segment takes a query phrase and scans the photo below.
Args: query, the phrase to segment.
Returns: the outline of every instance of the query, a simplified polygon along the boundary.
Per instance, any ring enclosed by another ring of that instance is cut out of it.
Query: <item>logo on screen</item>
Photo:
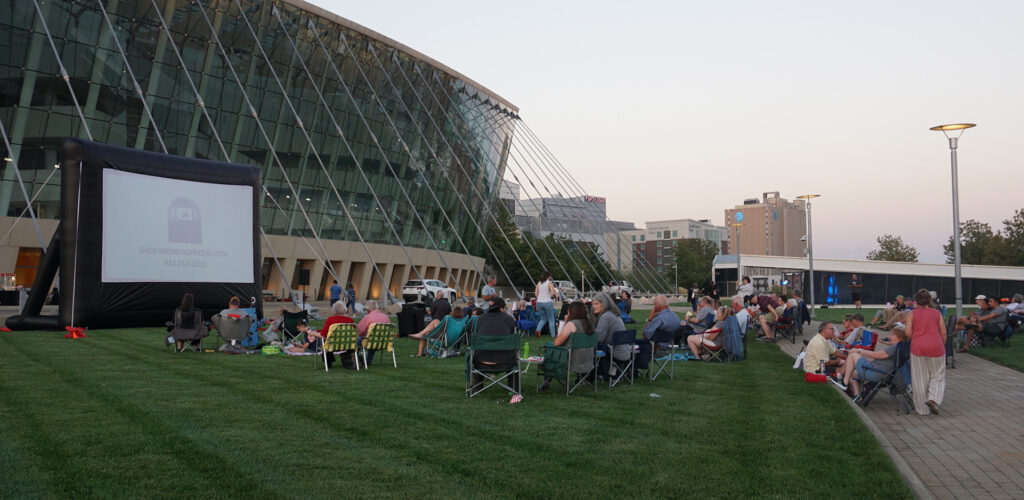
[[[201,233],[202,227],[201,215],[198,206],[191,198],[181,196],[173,199],[168,208],[168,241],[174,243],[202,244],[202,239]]]

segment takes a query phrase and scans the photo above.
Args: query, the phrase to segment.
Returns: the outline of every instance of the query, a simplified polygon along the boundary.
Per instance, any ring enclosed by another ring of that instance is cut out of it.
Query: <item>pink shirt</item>
[[[379,310],[375,310],[366,314],[360,321],[357,326],[357,333],[359,337],[366,337],[370,324],[379,323],[390,324],[390,318]]]
[[[911,354],[916,356],[933,357],[945,357],[945,347],[940,332],[941,312],[933,308],[925,307],[912,310],[913,320],[911,336]]]

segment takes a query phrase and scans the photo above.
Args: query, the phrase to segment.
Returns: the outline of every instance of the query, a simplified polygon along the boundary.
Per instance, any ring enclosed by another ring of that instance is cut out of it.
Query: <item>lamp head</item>
[[[959,138],[965,130],[976,126],[976,124],[970,123],[958,123],[954,124],[939,125],[932,127],[928,130],[937,131],[942,131],[947,138]]]
[[[808,195],[803,195],[795,197],[798,199],[802,199],[809,200],[814,198],[821,197],[821,195],[819,194],[806,194]]]

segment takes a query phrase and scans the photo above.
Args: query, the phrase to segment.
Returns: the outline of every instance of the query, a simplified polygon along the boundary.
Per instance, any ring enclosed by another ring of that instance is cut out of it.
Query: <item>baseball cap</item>
[[[984,295],[979,295],[974,298],[975,301],[982,300],[987,300],[987,297]]]

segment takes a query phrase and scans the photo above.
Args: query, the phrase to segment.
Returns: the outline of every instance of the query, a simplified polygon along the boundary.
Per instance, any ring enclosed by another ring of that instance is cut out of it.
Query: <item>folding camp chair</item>
[[[876,332],[862,328],[862,336],[859,341],[848,345],[848,349],[858,349],[872,351],[876,348],[879,336]]]
[[[318,350],[316,358],[316,366],[322,360],[324,365],[325,371],[329,371],[328,360],[328,353],[339,354],[343,352],[349,353],[352,357],[357,371],[359,370],[359,359],[357,351],[357,328],[355,324],[348,323],[344,324],[338,323],[331,326],[324,339],[322,348]]]
[[[361,352],[363,357],[364,366],[368,366],[367,359],[367,351],[385,350],[391,353],[394,367],[397,368],[397,364],[394,347],[394,339],[397,333],[397,329],[396,325],[389,323],[374,323],[369,326],[367,335],[362,342]]]
[[[699,352],[699,357],[708,361],[726,362],[728,358],[728,354],[725,349],[724,337],[718,345],[707,345],[702,342]],[[705,334],[712,333],[717,333],[722,334],[722,329],[709,329],[704,332]]]
[[[538,371],[538,391],[545,380],[554,380],[564,385],[566,389],[565,395],[570,394],[580,387],[588,386],[597,391],[597,339],[595,335],[578,332],[574,332],[570,336],[567,344],[562,346],[546,345],[541,348],[544,360]],[[574,362],[582,362],[589,358],[589,369],[581,372],[574,371],[573,366]],[[577,375],[577,380],[574,382],[570,379],[573,374]]]
[[[426,342],[425,354],[430,357],[443,358],[458,356],[467,338],[467,325],[473,318],[466,318],[459,320],[455,320],[449,316],[433,331],[428,333],[424,338]],[[451,338],[454,334],[455,338]]]
[[[243,313],[239,315],[226,315],[216,314],[211,317],[211,321],[217,332],[218,337],[234,346],[243,340],[249,335],[249,331],[254,323],[254,318],[240,310]]]
[[[905,412],[909,414],[914,407],[909,388],[911,380],[911,375],[909,359],[909,343],[905,343],[897,349],[894,367],[891,371],[880,370],[870,365],[866,365],[866,370],[879,374],[882,378],[877,382],[862,382],[860,394],[853,401],[862,407],[867,407],[878,392],[883,389],[888,389],[893,398],[895,398]],[[898,407],[897,415],[900,409]]]
[[[537,313],[532,305],[527,305],[524,309],[517,312],[516,332],[522,335],[532,335],[536,329],[537,324],[539,320]]]
[[[776,338],[780,336],[790,339],[793,344],[795,344],[798,329],[796,319],[791,317],[787,318],[780,317],[771,325]]]
[[[182,352],[186,350],[192,350],[196,352],[200,352],[202,339],[209,335],[208,329],[203,320],[202,310],[195,309],[190,313],[185,313],[179,310],[175,311],[173,323],[169,323],[173,328],[170,333],[170,337],[176,342],[182,342],[182,346],[179,350],[175,343],[175,348],[177,352]]]
[[[657,330],[649,341],[651,347],[649,364],[647,369],[649,381],[652,382],[667,368],[670,379],[674,379],[674,359],[676,350],[678,346],[672,342],[674,337],[674,333],[667,330]],[[657,350],[660,344],[664,344],[668,354],[660,357],[657,356]]]
[[[623,380],[628,378],[630,385],[634,383],[634,372],[636,353],[634,347],[637,341],[635,331],[633,330],[625,330],[613,332],[609,343],[599,345],[607,354],[601,362],[602,366],[608,366],[609,370],[606,371],[609,383],[609,388],[612,388]],[[614,353],[615,347],[625,345],[629,347],[629,359],[625,361],[614,359]],[[609,371],[611,366],[615,366],[616,372],[613,376]]]
[[[514,334],[508,335],[483,335],[475,333],[470,336],[466,369],[466,384],[465,393],[467,398],[473,397],[493,386],[498,386],[521,396],[521,377],[519,355],[520,337]],[[508,362],[496,363],[481,360],[480,355],[487,352],[500,353],[506,353],[510,355]]]
[[[281,339],[284,344],[288,344],[296,340],[301,334],[296,327],[299,321],[308,321],[308,313],[305,309],[299,312],[294,312],[284,311],[282,317],[283,319],[281,329]]]

